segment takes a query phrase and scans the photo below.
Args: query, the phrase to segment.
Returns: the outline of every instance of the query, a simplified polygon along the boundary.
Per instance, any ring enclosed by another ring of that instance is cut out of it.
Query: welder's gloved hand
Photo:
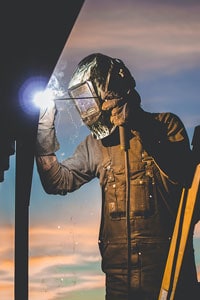
[[[103,102],[102,106],[102,110],[106,110],[104,111],[110,110],[111,112],[110,120],[114,125],[119,126],[126,124],[128,120],[129,112],[130,109],[129,108],[127,102],[125,102],[123,98],[118,98],[114,99],[110,99]]]
[[[55,118],[57,113],[57,109],[54,101],[52,101],[51,104],[46,107],[40,109],[40,113],[38,125],[38,129],[36,141],[36,146],[35,153],[37,156],[48,155],[49,155],[55,152],[59,149],[59,143],[56,136],[55,122]]]

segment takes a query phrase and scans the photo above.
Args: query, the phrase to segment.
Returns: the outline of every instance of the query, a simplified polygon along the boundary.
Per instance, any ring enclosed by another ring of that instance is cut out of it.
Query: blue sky
[[[59,83],[59,91],[66,96],[66,89],[71,74],[79,61],[88,54],[95,52],[99,52],[122,59],[131,71],[136,81],[136,87],[141,96],[143,109],[154,112],[170,111],[178,115],[184,123],[191,141],[195,125],[200,125],[200,103],[199,99],[200,91],[200,5],[198,1],[108,0],[86,0],[73,29],[55,68],[54,73]],[[104,277],[100,268],[100,258],[97,246],[101,204],[100,190],[97,179],[75,192],[66,196],[47,195],[42,189],[36,168],[34,172],[30,208],[30,235],[29,300],[77,300],[104,299]],[[15,155],[11,159],[11,166],[5,175],[5,181],[0,184],[0,239],[5,241],[0,247],[0,298],[6,300],[13,300],[13,244]],[[59,160],[71,155],[78,144],[88,133],[70,101],[58,101],[57,105],[59,112],[56,125],[58,138],[60,142],[60,149],[57,153]],[[198,224],[195,233],[195,247],[198,270],[200,263],[200,254],[199,243],[200,229]]]

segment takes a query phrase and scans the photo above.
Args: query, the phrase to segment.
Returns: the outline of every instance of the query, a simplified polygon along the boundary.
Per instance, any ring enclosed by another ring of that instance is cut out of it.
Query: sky
[[[131,72],[136,81],[136,88],[142,99],[142,108],[147,111],[156,112],[171,111],[180,117],[185,126],[191,142],[195,126],[200,125],[200,17],[200,1],[154,0],[86,0],[55,68],[52,78],[56,78],[57,88],[63,97],[67,95],[67,87],[70,77],[78,62],[87,55],[96,52],[100,52],[123,60]],[[35,165],[34,167],[30,206],[29,247],[29,300],[88,300],[93,299],[100,300],[104,299],[105,290],[104,275],[101,270],[101,261],[98,246],[98,235],[101,207],[101,193],[99,185],[96,179],[84,186],[79,190],[65,196],[48,195],[44,192]],[[10,168],[5,174],[5,180],[0,185],[0,238],[1,242],[0,249],[0,299],[9,300],[14,300],[14,252],[13,248],[14,238],[15,155],[10,158]],[[73,105],[70,101],[59,100],[57,104],[58,112],[56,123],[57,134],[60,146],[57,156],[60,161],[72,154],[79,143],[90,132],[82,123]],[[197,223],[194,237],[197,268],[200,277],[200,227]]]

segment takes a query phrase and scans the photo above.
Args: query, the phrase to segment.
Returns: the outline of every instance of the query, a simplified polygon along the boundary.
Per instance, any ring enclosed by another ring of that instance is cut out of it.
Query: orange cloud
[[[103,298],[105,282],[104,274],[100,271],[100,256],[97,243],[97,228],[90,226],[78,226],[74,225],[69,228],[59,225],[56,227],[31,227],[29,233],[30,239],[29,276],[29,291],[31,300],[57,300],[63,297],[67,297],[72,293],[95,290],[100,290]],[[7,255],[13,251],[13,244],[9,242],[13,240],[13,230],[10,228],[4,228],[0,230],[0,236],[7,237],[7,246],[4,242],[4,247],[1,251],[5,257],[0,261],[2,275],[0,285],[0,298],[6,300],[13,299],[14,274],[14,260]],[[200,223],[196,226],[195,236],[197,239],[200,235]],[[200,279],[199,267],[197,265],[198,276]],[[96,267],[93,269],[94,263]]]
[[[104,289],[104,276],[100,270],[100,266],[94,270],[87,270],[90,266],[95,264],[100,265],[100,255],[97,246],[97,231],[95,227],[87,226],[78,227],[75,225],[65,228],[60,225],[56,227],[34,227],[30,228],[30,257],[29,264],[30,274],[29,278],[30,282],[30,286],[31,300],[38,299],[45,300],[58,299],[59,295],[64,295],[68,298],[69,293],[86,289],[90,290],[99,288]]]
[[[0,299],[9,300],[14,299],[14,284],[12,282],[4,281],[0,281]]]

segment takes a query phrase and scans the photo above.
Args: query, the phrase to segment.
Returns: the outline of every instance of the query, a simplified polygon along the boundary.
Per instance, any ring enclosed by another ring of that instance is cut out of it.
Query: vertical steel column
[[[26,115],[18,102],[18,89],[29,77],[40,76],[49,79],[79,13],[85,0],[60,0],[58,4],[51,1],[36,1],[17,3],[13,2],[12,10],[8,1],[3,1],[0,12],[1,16],[0,21],[3,32],[1,36],[3,41],[2,46],[1,76],[2,88],[0,92],[3,103],[3,109],[0,113],[0,122],[2,125],[0,129],[0,141],[1,145],[0,162],[0,182],[4,181],[4,170],[9,169],[9,156],[13,154],[12,143],[14,140],[16,149],[16,168],[15,191],[15,267],[14,274],[15,285],[14,289],[15,295],[15,300],[28,300],[28,277],[29,221],[29,205],[32,181],[34,161],[34,149],[37,130],[38,117],[37,113],[31,116]],[[5,146],[9,140],[9,147]],[[4,75],[9,73],[9,77]]]
[[[34,161],[34,154],[35,140],[37,132],[38,116],[36,116],[34,120],[32,119],[32,124],[28,124],[28,129],[24,135],[24,136],[16,138],[16,160],[15,205],[15,300],[28,300],[28,264],[29,234],[29,207],[31,190],[32,180]]]

